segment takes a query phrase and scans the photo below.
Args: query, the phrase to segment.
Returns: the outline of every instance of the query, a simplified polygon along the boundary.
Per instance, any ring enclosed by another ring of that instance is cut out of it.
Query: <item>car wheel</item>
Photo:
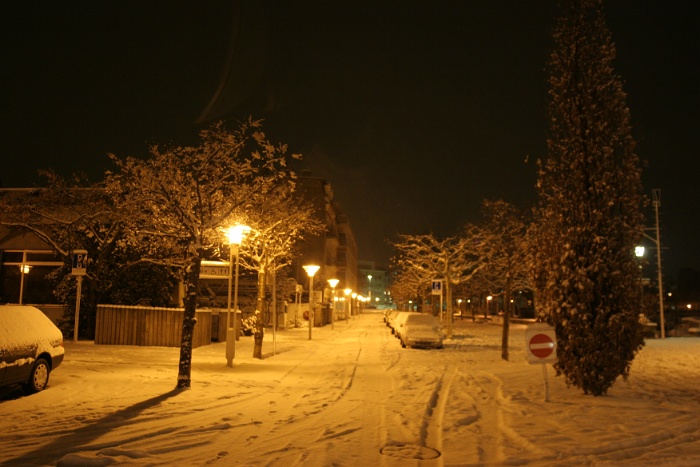
[[[29,393],[34,393],[43,390],[48,384],[50,369],[48,362],[43,357],[36,360],[28,381],[24,386],[25,391]]]

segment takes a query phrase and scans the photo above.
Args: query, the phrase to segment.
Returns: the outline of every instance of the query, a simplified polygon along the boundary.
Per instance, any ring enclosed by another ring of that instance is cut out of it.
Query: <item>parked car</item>
[[[395,316],[392,322],[392,331],[396,336],[396,337],[400,339],[407,317],[413,315],[417,315],[421,313],[417,312],[413,312],[403,311]]]
[[[417,313],[407,316],[401,328],[400,335],[401,343],[402,347],[428,347],[443,348],[442,326],[437,318],[428,314]]]
[[[391,329],[393,334],[393,326],[392,324],[395,317],[401,312],[397,310],[392,310],[386,315],[385,322],[387,326]]]
[[[41,391],[47,386],[50,373],[63,362],[65,352],[62,333],[42,311],[31,306],[2,305],[0,309],[0,387],[21,384],[28,393]]]

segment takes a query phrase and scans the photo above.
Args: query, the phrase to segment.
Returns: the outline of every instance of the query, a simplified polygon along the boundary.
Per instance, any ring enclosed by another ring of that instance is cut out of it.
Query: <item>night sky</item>
[[[391,250],[384,240],[400,233],[454,234],[467,222],[479,223],[481,200],[500,197],[526,209],[535,201],[536,160],[546,156],[546,62],[552,46],[551,32],[557,10],[554,2],[542,0],[416,1],[262,1],[243,6],[230,2],[126,1],[29,2],[12,0],[0,2],[0,106],[0,183],[5,187],[28,187],[40,183],[36,170],[50,167],[65,175],[81,170],[97,181],[109,166],[107,154],[145,156],[149,144],[195,144],[198,130],[221,118],[233,123],[250,115],[263,119],[269,137],[304,155],[303,167],[331,182],[335,196],[350,217],[362,258],[386,264]],[[697,204],[700,169],[697,135],[700,125],[700,15],[694,1],[623,0],[606,3],[607,20],[617,46],[616,70],[624,79],[639,156],[646,161],[644,189],[661,188],[661,224],[665,275],[671,282],[681,267],[700,268],[699,218]],[[648,226],[654,223],[653,209],[648,210]]]

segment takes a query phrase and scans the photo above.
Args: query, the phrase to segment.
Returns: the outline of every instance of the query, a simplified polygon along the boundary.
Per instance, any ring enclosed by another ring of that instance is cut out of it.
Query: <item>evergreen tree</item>
[[[555,28],[554,37],[555,47],[550,58],[550,86],[548,159],[541,164],[538,182],[539,206],[533,267],[539,316],[555,326],[558,342],[557,375],[564,375],[568,384],[580,388],[587,394],[604,395],[619,376],[628,377],[631,363],[643,344],[638,316],[640,303],[637,265],[634,255],[634,245],[643,235],[641,171],[631,132],[629,111],[621,80],[611,67],[616,53],[610,32],[606,26],[600,0],[571,0],[564,5],[564,11]]]

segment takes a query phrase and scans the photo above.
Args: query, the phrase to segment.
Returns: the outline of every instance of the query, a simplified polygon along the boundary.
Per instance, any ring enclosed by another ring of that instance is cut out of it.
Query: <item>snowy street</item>
[[[314,330],[311,342],[306,328],[278,331],[274,350],[272,331],[266,331],[263,361],[252,359],[252,337],[242,337],[237,346],[233,370],[225,366],[225,344],[217,343],[194,350],[191,390],[175,392],[179,348],[98,346],[90,342],[66,342],[66,360],[51,376],[49,387],[37,395],[17,397],[16,391],[0,392],[0,415],[3,427],[0,454],[1,465],[49,465],[72,466],[119,465],[263,465],[267,466],[446,465],[600,465],[698,465],[700,458],[700,338],[650,339],[633,364],[630,381],[618,381],[607,396],[594,398],[567,386],[548,365],[549,402],[544,401],[545,390],[542,366],[528,364],[525,358],[524,325],[511,326],[510,363],[500,360],[500,326],[457,320],[454,339],[446,340],[444,350],[402,349],[376,312]]]

